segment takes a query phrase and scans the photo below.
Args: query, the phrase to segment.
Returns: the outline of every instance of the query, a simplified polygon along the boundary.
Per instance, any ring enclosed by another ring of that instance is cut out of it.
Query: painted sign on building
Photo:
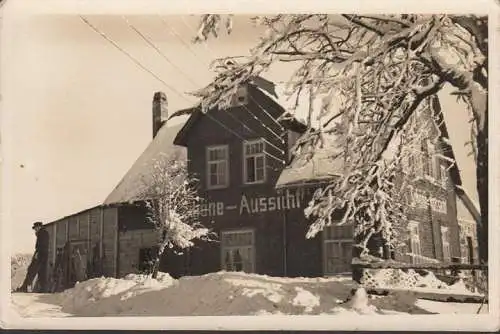
[[[302,208],[304,200],[303,201],[304,193],[299,190],[293,193],[288,190],[283,194],[268,197],[262,196],[251,196],[243,193],[236,203],[226,203],[219,201],[204,203],[200,205],[200,215],[203,217],[211,217],[222,216],[229,212],[236,212],[240,215],[251,215],[259,213],[278,211],[282,211],[291,209]]]
[[[424,209],[430,207],[435,212],[437,212],[445,214],[447,213],[447,209],[446,202],[445,200],[438,199],[434,197],[428,196],[422,193],[415,191],[414,190],[413,195],[412,206],[418,207]]]

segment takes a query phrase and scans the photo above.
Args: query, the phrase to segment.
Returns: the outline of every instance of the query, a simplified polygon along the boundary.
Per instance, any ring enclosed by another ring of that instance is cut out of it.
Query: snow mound
[[[122,279],[108,278],[96,278],[76,284],[75,287],[57,294],[12,294],[20,314],[35,317],[37,312],[53,315],[56,310],[63,316],[212,316],[251,315],[349,315],[372,314],[378,315],[393,314],[422,314],[439,313],[439,304],[421,304],[414,290],[394,291],[386,296],[373,296],[346,277],[316,278],[283,278],[261,275],[230,272],[219,272],[199,276],[183,277],[177,280],[164,273],[159,273],[157,280],[144,275],[128,275]],[[449,313],[472,310],[471,305],[466,309],[459,306],[449,307]],[[453,287],[458,290],[464,284],[459,282]],[[30,297],[35,300],[29,302]]]
[[[305,308],[305,312],[308,313],[312,312],[313,308],[319,306],[320,306],[320,297],[312,294],[312,293],[300,287],[296,287],[295,289],[297,293],[297,294],[293,300],[292,299],[292,304],[296,306],[301,306]]]
[[[106,278],[104,277],[91,279],[83,282],[77,282],[74,288],[63,291],[63,297],[62,308],[71,311],[83,309],[100,305],[103,300],[107,300],[112,297],[118,296],[122,301],[136,296],[144,292],[158,290],[169,286],[173,284],[173,280],[168,274],[160,273],[158,279],[153,279],[144,275],[127,275],[124,279]]]
[[[106,278],[97,278],[80,283],[63,293],[62,311],[80,316],[111,316],[124,315],[169,316],[284,314],[290,315],[317,314],[328,312],[339,305],[338,301],[347,300],[354,285],[350,279],[337,277],[331,278],[279,278],[262,275],[228,272],[219,272],[200,276],[184,277],[176,280],[163,273],[155,280],[143,275],[129,275],[122,279]]]

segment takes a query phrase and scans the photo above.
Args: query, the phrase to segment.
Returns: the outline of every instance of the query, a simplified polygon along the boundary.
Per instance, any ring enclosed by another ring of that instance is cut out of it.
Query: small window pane
[[[265,155],[264,150],[265,148],[263,140],[256,142],[248,142],[244,143],[245,160],[244,165],[244,182],[248,183],[265,182]]]
[[[264,178],[264,169],[257,169],[256,172],[256,180],[263,180]]]
[[[264,157],[262,156],[260,156],[255,158],[256,164],[256,168],[261,169],[263,169],[264,165]]]
[[[228,163],[227,158],[227,147],[213,147],[208,149],[207,160],[208,158],[208,167],[207,165],[208,173],[208,187],[215,186],[223,186],[227,185],[228,177],[227,173],[229,172],[227,167]]]

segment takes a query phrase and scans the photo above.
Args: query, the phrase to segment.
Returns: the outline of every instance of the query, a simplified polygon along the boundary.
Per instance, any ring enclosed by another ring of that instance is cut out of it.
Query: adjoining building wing
[[[324,134],[324,145],[315,149],[311,156],[306,152],[301,152],[293,157],[291,162],[281,173],[276,184],[276,188],[294,187],[306,185],[311,185],[325,182],[342,175],[344,168],[344,161],[342,155],[342,149],[336,144],[336,136],[331,134]]]

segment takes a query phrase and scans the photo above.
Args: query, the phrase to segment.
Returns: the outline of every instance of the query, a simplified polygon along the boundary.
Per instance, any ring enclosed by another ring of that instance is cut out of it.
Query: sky
[[[113,189],[151,140],[151,105],[154,92],[163,90],[167,95],[170,112],[193,105],[197,100],[184,93],[205,86],[213,78],[207,64],[216,57],[246,55],[257,40],[262,31],[250,25],[248,17],[236,16],[232,35],[223,35],[207,45],[192,45],[189,40],[194,36],[198,21],[197,15],[167,16],[126,16],[127,20],[155,43],[164,56],[159,54],[136,34],[121,15],[85,15],[89,21],[163,80],[166,86],[137,65],[83,22],[77,15],[30,15],[26,12],[12,10],[2,15],[1,56],[1,78],[3,178],[2,188],[4,196],[2,223],[10,226],[13,239],[12,250],[16,252],[31,251],[35,245],[31,224],[38,220],[49,222],[100,204]],[[468,138],[469,125],[463,108],[447,95],[448,89],[440,96],[462,174],[466,175],[464,182],[466,188],[476,198],[474,164],[463,145]],[[266,76],[272,80],[286,80],[290,73],[290,67],[280,65]],[[172,124],[182,121],[173,119]]]

